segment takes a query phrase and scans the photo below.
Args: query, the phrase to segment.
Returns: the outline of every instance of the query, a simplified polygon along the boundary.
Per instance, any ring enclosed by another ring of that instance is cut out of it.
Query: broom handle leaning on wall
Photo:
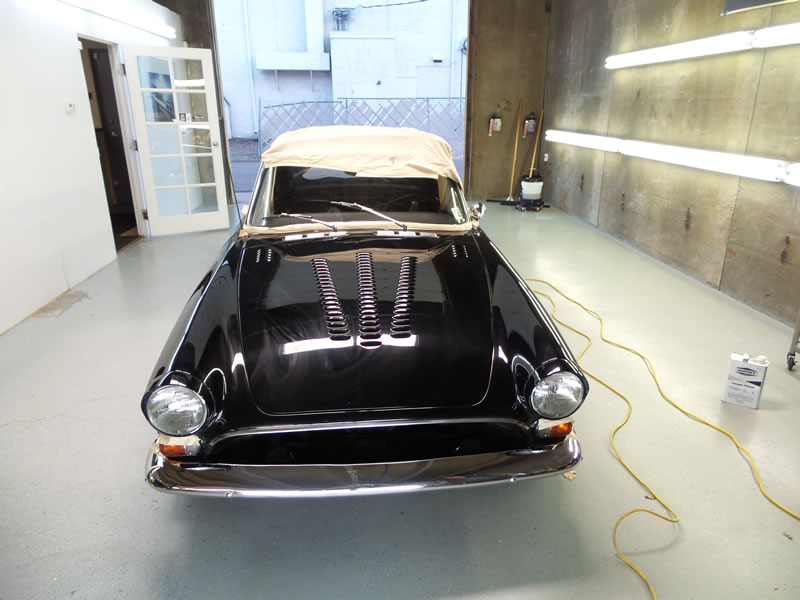
[[[523,106],[523,101],[520,99],[516,124],[516,128],[514,152],[513,158],[511,175],[510,180],[508,197],[511,198],[513,193],[515,170],[517,156],[519,133],[521,119]]]
[[[533,177],[532,176],[536,159],[542,126],[543,114],[544,110],[542,109],[540,113],[540,117],[539,121],[537,125],[537,133],[534,150],[529,173],[529,178]]]

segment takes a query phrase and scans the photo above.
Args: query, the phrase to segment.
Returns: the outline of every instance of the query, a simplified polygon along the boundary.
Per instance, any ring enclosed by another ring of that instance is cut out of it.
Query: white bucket
[[[527,181],[523,180],[521,184],[522,186],[522,198],[526,200],[537,200],[541,199],[541,195],[543,184],[543,180],[535,181]]]

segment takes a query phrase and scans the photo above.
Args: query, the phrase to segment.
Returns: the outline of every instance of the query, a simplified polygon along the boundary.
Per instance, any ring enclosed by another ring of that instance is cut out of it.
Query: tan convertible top
[[[411,128],[376,127],[370,126],[319,126],[292,131],[280,135],[262,155],[262,162],[266,167],[283,166],[317,167],[354,172],[362,176],[385,177],[424,177],[435,178],[445,176],[461,184],[459,175],[453,163],[451,146],[439,136]]]

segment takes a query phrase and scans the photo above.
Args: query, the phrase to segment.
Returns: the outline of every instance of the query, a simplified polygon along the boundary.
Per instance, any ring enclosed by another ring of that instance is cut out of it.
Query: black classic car
[[[449,145],[437,136],[406,128],[344,127],[314,127],[284,134],[265,153],[245,220],[191,296],[161,354],[141,403],[145,416],[159,434],[151,449],[146,476],[152,487],[169,492],[229,496],[272,497],[359,495],[478,485],[549,475],[571,469],[582,456],[569,419],[586,397],[588,382],[550,318],[514,269],[478,225],[484,206],[467,207]]]

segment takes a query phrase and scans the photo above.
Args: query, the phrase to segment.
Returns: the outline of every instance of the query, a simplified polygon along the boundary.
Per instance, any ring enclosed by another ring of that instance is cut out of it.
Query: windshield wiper
[[[350,208],[361,210],[367,212],[384,219],[392,222],[402,227],[404,231],[408,231],[408,226],[402,222],[361,204],[351,202],[335,201],[330,201],[330,204]]]
[[[305,215],[301,214],[289,213],[280,213],[276,215],[270,215],[273,217],[287,217],[305,220],[323,225],[329,227],[334,231],[338,231],[337,227],[335,224]],[[264,225],[267,220],[271,216],[267,216],[262,218],[261,224]]]

